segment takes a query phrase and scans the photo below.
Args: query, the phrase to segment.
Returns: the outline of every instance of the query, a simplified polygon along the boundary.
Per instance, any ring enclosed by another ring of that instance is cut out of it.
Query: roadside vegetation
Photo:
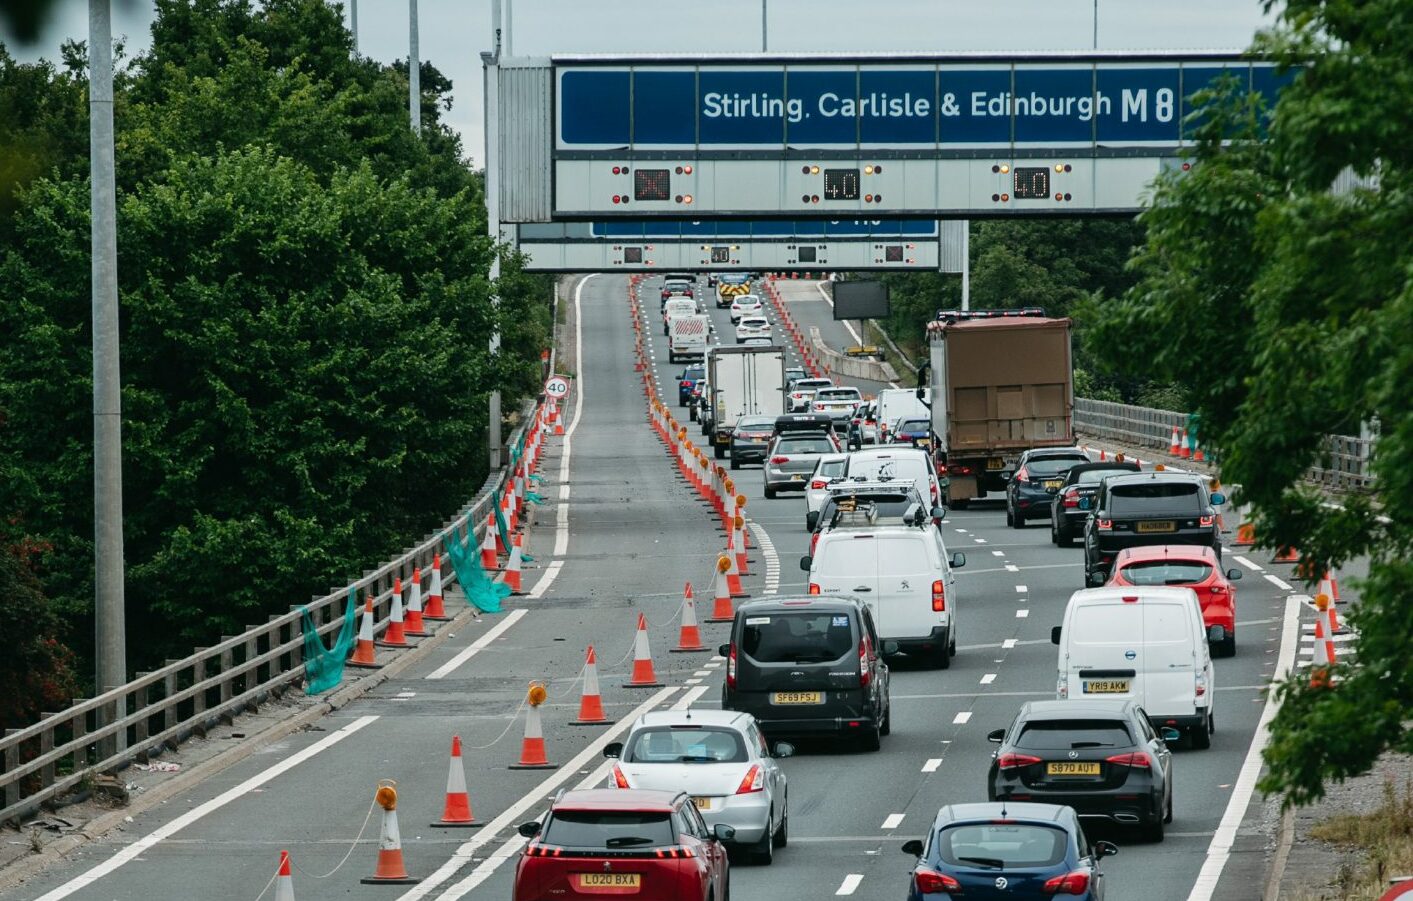
[[[1400,789],[1390,780],[1383,785],[1383,800],[1377,808],[1365,814],[1344,814],[1332,816],[1310,828],[1309,837],[1349,850],[1362,852],[1351,862],[1341,867],[1334,882],[1335,896],[1343,901],[1375,901],[1386,892],[1392,877],[1413,875],[1413,783],[1406,782]]]

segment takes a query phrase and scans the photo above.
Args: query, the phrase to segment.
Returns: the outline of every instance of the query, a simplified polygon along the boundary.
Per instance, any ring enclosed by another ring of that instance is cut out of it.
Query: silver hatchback
[[[774,498],[780,490],[805,490],[820,455],[841,453],[842,449],[836,437],[830,432],[820,430],[804,432],[786,432],[775,438],[767,450],[764,468],[764,493],[766,498]]]

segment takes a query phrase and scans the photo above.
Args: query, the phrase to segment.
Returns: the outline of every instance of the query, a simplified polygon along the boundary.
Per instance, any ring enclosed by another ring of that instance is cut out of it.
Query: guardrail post
[[[5,749],[3,763],[5,772],[13,771],[20,765],[20,752],[18,742],[16,744]],[[4,806],[8,808],[20,800],[20,785],[16,782],[7,782],[4,788]],[[8,738],[22,730],[16,729],[6,729],[3,735]]]
[[[58,724],[57,720],[39,734],[39,752],[41,756],[53,750],[55,746],[54,731]],[[41,786],[46,788],[54,783],[56,771],[55,763],[51,762],[42,767],[40,772]],[[40,716],[42,721],[60,717],[60,713],[42,712]]]

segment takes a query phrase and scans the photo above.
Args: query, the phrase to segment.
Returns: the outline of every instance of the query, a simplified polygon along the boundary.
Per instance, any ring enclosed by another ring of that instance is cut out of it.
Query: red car
[[[709,831],[689,795],[678,792],[625,789],[592,789],[564,792],[552,804],[544,819],[520,824],[519,833],[530,839],[518,862],[513,897],[516,901],[561,901],[565,899],[596,899],[608,894],[658,899],[727,899],[730,875],[725,843],[734,837],[735,829],[723,823]]]
[[[1233,568],[1222,573],[1220,561],[1212,547],[1195,545],[1153,545],[1127,548],[1119,551],[1107,586],[1159,586],[1190,587],[1197,594],[1214,656],[1235,656],[1235,617],[1236,589],[1232,583],[1242,578],[1242,571]]]

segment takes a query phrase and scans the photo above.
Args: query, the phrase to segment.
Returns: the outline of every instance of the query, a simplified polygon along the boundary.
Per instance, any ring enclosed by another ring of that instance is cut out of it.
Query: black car
[[[1055,495],[1063,484],[1067,470],[1076,465],[1090,462],[1087,453],[1075,447],[1033,449],[1025,451],[1017,462],[1017,467],[1006,488],[1006,524],[1015,528],[1023,528],[1027,520],[1048,517]]]
[[[897,651],[894,642],[881,643],[867,604],[850,597],[820,595],[776,598],[742,604],[736,611],[729,644],[720,645],[720,653],[728,659],[722,699],[723,708],[751,713],[772,742],[779,736],[840,736],[857,739],[864,750],[877,751],[881,745],[880,737],[890,732],[889,673],[883,654]]]
[[[1081,818],[1094,818],[1139,827],[1148,840],[1162,842],[1165,824],[1171,822],[1173,798],[1172,759],[1166,742],[1180,738],[1176,729],[1164,728],[1162,736],[1155,732],[1144,709],[1132,700],[1066,700],[1027,701],[1009,728],[992,731],[987,738],[1001,747],[992,754],[988,780],[988,798],[1072,806]]]
[[[694,389],[699,381],[705,377],[705,367],[701,365],[687,366],[682,372],[677,375],[679,396],[678,401],[678,406],[687,406],[692,397]]]
[[[1083,534],[1084,524],[1088,514],[1080,505],[1081,498],[1093,497],[1103,479],[1108,476],[1142,471],[1138,464],[1125,461],[1106,461],[1076,465],[1068,470],[1064,482],[1051,505],[1051,539],[1053,544],[1062,547],[1070,547],[1075,539]]]
[[[1093,584],[1096,573],[1109,573],[1116,555],[1124,548],[1148,545],[1206,545],[1213,548],[1220,563],[1222,551],[1214,506],[1226,502],[1223,494],[1209,492],[1206,478],[1195,474],[1155,471],[1107,477],[1103,480],[1096,495],[1080,500],[1081,508],[1088,512],[1084,533],[1085,555],[1085,585]]]
[[[750,462],[763,463],[772,434],[775,416],[744,416],[738,419],[731,433],[730,446],[730,466],[732,470],[739,469],[742,464]]]

